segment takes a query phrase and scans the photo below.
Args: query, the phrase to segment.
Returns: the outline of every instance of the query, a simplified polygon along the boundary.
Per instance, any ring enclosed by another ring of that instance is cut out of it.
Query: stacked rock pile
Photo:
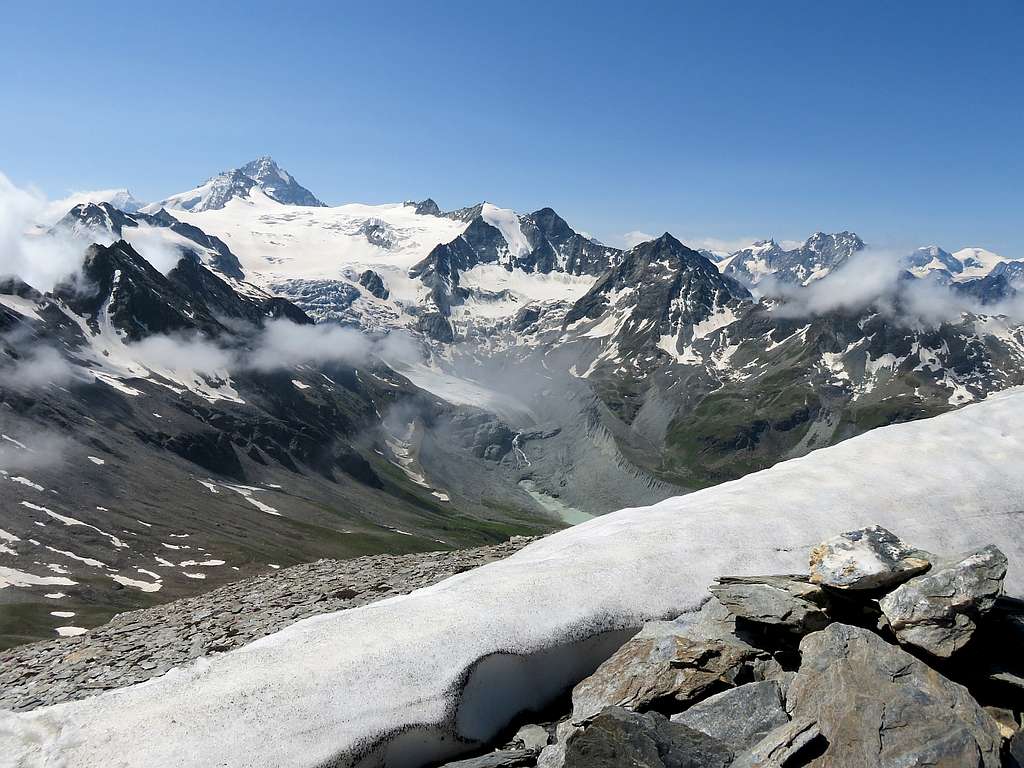
[[[544,768],[755,768],[932,766],[978,768],[1024,765],[1024,655],[1024,603],[1002,596],[1007,559],[994,545],[958,556],[941,556],[915,549],[886,529],[872,527],[838,535],[811,550],[808,574],[755,577],[723,577],[710,587],[711,597],[698,613],[647,625],[571,692],[571,709],[552,722],[525,725],[502,749],[451,764],[448,768],[497,768],[534,765]]]

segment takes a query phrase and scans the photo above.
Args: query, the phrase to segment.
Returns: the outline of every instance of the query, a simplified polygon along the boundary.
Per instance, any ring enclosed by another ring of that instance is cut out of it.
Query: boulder
[[[807,577],[797,576],[766,576],[762,577],[721,577],[708,590],[739,620],[797,635],[801,635],[824,628],[831,621],[825,611],[829,600],[822,587],[809,583]]]
[[[706,734],[724,743],[735,752],[742,752],[753,747],[774,729],[789,722],[784,706],[779,684],[774,681],[762,681],[745,684],[710,697],[671,717],[672,722],[682,724]]]
[[[926,553],[913,549],[894,534],[877,525],[837,535],[810,550],[810,582],[838,589],[851,590],[871,590],[892,587],[927,570],[930,564]]]
[[[990,545],[959,559],[936,563],[929,572],[904,583],[880,600],[879,604],[899,642],[919,648],[935,656],[947,658],[964,646],[974,634],[979,618],[991,610],[1002,591],[1007,565],[1007,558],[998,548]]]
[[[513,738],[513,743],[517,746],[538,753],[549,743],[549,733],[542,727],[535,724],[523,725],[518,731]]]
[[[582,724],[610,706],[639,710],[671,701],[680,708],[725,688],[753,679],[753,662],[771,660],[770,655],[738,639],[716,623],[684,620],[673,622],[655,622],[647,625],[608,659],[589,677],[579,683],[572,692],[572,722]]]
[[[626,765],[635,768],[726,768],[732,760],[732,752],[716,739],[677,723],[672,723],[662,715],[655,713],[638,714],[619,707],[609,707],[601,712],[580,732],[573,735],[566,744],[564,768],[621,768]]]
[[[829,747],[813,765],[822,768],[850,768],[890,766],[970,766],[974,768],[998,768],[1001,739],[998,726],[962,686],[949,680],[919,660],[866,629],[835,622],[822,631],[808,635],[801,642],[802,663],[787,695],[787,708],[794,720],[815,721]]]
[[[815,747],[824,744],[816,721],[798,718],[784,724],[770,732],[759,742],[748,751],[737,756],[729,768],[781,768],[806,764],[798,759],[798,755],[816,752]]]

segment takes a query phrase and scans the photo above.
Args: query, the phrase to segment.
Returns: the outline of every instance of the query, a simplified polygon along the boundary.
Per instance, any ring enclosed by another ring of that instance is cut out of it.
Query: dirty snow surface
[[[204,659],[144,684],[22,714],[0,713],[0,756],[20,766],[296,766],[341,765],[416,765],[445,757],[477,740],[490,737],[511,715],[581,676],[608,647],[581,641],[598,633],[692,610],[705,597],[707,584],[718,575],[805,571],[808,548],[832,534],[877,522],[916,545],[935,551],[960,551],[993,542],[1009,556],[1008,592],[1019,594],[1024,586],[1024,539],[1019,522],[1024,505],[1024,475],[1018,471],[1024,440],[1024,390],[1016,389],[933,419],[883,428],[738,480],[645,508],[627,509],[591,520],[532,544],[515,555],[416,592],[352,610],[310,618],[235,651]]]

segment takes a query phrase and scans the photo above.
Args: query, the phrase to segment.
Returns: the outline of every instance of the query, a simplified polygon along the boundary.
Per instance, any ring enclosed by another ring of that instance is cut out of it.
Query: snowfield
[[[352,610],[310,618],[234,652],[201,660],[144,684],[22,714],[0,713],[0,760],[4,765],[98,767],[418,765],[459,752],[490,736],[516,712],[539,704],[590,671],[625,635],[607,633],[693,610],[707,597],[706,587],[716,575],[805,571],[809,547],[837,532],[878,522],[916,545],[944,553],[995,543],[1009,556],[1008,591],[1019,595],[1024,587],[1024,477],[1018,469],[1024,443],[1024,389],[1016,389],[933,419],[886,427],[732,482],[645,508],[621,510],[547,537],[513,556],[407,595]]]
[[[465,230],[467,223],[437,216],[416,214],[413,207],[402,204],[365,205],[356,203],[324,208],[285,205],[272,200],[255,187],[247,198],[234,197],[223,208],[198,212],[174,209],[172,215],[224,240],[238,258],[248,280],[266,288],[285,279],[340,279],[345,272],[356,273],[372,268],[382,276],[395,297],[413,301],[418,294],[419,284],[408,277],[407,272],[437,245],[453,240]]]

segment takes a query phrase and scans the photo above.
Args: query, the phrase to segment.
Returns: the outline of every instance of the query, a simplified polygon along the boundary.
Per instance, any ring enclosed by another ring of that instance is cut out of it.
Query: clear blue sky
[[[117,3],[9,3],[2,11],[0,169],[19,184],[33,183],[55,198],[72,190],[127,186],[140,198],[152,199],[189,188],[218,171],[268,152],[324,200],[378,202],[432,196],[448,208],[484,199],[526,211],[550,204],[575,225],[611,242],[628,230],[671,231],[685,238],[803,237],[814,230],[853,229],[879,245],[979,245],[1024,258],[1024,1],[962,2],[696,2],[692,3],[364,2],[356,3]]]

